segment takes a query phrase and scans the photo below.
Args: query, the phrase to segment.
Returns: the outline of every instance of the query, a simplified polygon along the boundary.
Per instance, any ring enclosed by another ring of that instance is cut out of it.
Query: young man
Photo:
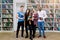
[[[25,26],[26,34],[25,38],[28,38],[28,17],[30,13],[30,9],[27,9],[25,13]]]
[[[33,26],[34,28],[32,18],[32,13],[30,13],[28,17],[28,22],[30,34],[30,39],[33,40],[33,28],[34,30]]]
[[[21,37],[23,37],[24,29],[24,15],[23,10],[24,6],[20,6],[20,11],[17,13],[16,17],[18,20],[17,30],[16,34],[16,38],[18,38],[18,34],[21,26]]]
[[[41,7],[39,7],[38,14],[38,23],[39,35],[40,33],[39,37],[41,37],[42,35],[40,34],[43,34],[44,39],[45,38],[46,38],[44,30],[44,19],[47,17],[46,12],[44,9],[43,11]],[[42,31],[42,32],[41,33],[41,31]]]

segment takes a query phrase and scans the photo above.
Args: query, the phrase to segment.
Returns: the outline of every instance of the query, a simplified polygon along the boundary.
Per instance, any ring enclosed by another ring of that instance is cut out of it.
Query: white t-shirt
[[[42,17],[44,19],[42,20],[38,19],[38,22],[44,21],[44,20],[47,16],[46,11],[44,10],[40,10],[42,11],[38,11],[38,17]]]

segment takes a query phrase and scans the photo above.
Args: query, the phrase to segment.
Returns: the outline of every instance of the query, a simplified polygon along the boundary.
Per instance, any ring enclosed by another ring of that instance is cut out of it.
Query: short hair
[[[20,7],[24,7],[22,4]]]

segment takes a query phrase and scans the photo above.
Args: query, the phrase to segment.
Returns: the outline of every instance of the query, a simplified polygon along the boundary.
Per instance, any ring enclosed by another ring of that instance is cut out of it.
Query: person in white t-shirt
[[[38,13],[38,25],[39,33],[40,35],[37,37],[41,37],[42,35],[41,34],[43,34],[44,39],[45,38],[46,38],[44,30],[44,21],[46,17],[47,19],[47,15],[45,10],[42,10],[41,6],[40,8],[39,6]]]

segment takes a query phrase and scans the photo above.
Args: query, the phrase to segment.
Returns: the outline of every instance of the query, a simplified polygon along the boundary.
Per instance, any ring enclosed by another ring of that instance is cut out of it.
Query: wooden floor
[[[17,39],[15,38],[15,32],[0,32],[0,40],[30,40],[29,38],[26,38],[27,39],[20,37],[20,35],[19,35],[19,38]],[[47,38],[44,39],[42,36],[41,38],[37,38],[38,35],[38,33],[36,33],[36,37],[33,40],[60,40],[60,33],[55,33],[55,32],[53,33],[53,32],[46,33],[46,36]],[[19,34],[20,34],[20,33]]]

